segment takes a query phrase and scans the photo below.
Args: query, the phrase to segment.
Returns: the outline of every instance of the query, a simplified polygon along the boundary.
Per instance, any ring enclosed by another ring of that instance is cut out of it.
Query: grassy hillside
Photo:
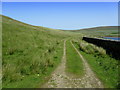
[[[95,46],[82,41],[82,36],[87,35],[97,36],[116,35],[117,31],[117,27],[102,27],[89,29],[73,31],[66,31],[54,29],[47,28],[38,26],[34,26],[23,23],[5,16],[2,16],[2,22],[0,22],[2,25],[2,54],[0,57],[0,59],[2,55],[2,70],[3,78],[2,76],[3,84],[3,88],[36,88],[41,87],[41,85],[49,80],[51,74],[59,64],[61,61],[63,53],[63,44],[64,40],[69,40],[73,40],[74,45],[76,46],[87,60],[90,65],[92,69],[105,85],[107,87],[116,87],[117,85],[117,77],[118,62],[114,59],[107,55],[106,54],[104,49]],[[67,66],[68,72],[75,73],[73,74],[83,75],[84,72],[81,72],[84,66],[83,66],[81,61],[77,54],[75,52],[70,43],[70,42],[67,41],[66,47],[67,49],[66,53],[67,55]],[[79,71],[75,68],[81,68],[81,71]],[[75,63],[73,59],[73,58],[77,59]]]
[[[64,33],[64,31],[62,31],[54,29],[44,28],[46,27],[35,26],[29,25],[15,20],[5,16],[2,16],[2,22],[3,28],[2,35],[3,41],[2,45],[3,49],[2,48],[3,58],[3,63],[2,61],[3,67],[3,87],[14,87],[12,88],[19,87],[24,87],[22,88],[29,87],[33,88],[38,87],[40,87],[41,84],[45,82],[46,78],[50,78],[48,77],[55,68],[60,62],[62,56],[63,44],[63,40],[67,37],[71,37],[72,33],[68,32]],[[77,36],[77,34],[74,35]],[[23,84],[24,82],[24,86]]]
[[[82,33],[82,34],[90,36],[102,37],[105,36],[116,36],[114,37],[118,36],[118,26],[104,26],[102,27],[89,28],[85,29],[77,30],[72,30],[72,32]]]

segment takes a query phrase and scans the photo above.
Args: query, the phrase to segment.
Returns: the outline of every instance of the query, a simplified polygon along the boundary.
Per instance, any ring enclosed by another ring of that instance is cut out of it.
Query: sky
[[[114,26],[118,25],[118,3],[116,2],[2,2],[2,14],[6,16],[8,16],[14,19],[30,24],[38,26],[42,26],[56,29],[73,30],[85,28],[95,27],[100,26]]]
[[[2,0],[2,2],[119,2],[119,0]]]

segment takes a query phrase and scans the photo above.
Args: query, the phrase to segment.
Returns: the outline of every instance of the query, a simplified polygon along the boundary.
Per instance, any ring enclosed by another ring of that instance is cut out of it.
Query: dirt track
[[[80,53],[75,47],[72,43],[71,41],[71,43],[73,47],[79,55],[82,60],[84,65],[85,75],[81,78],[72,78],[66,75],[65,71],[66,65],[66,41],[64,41],[64,46],[63,55],[61,63],[52,74],[51,77],[48,82],[44,85],[43,84],[43,88],[103,88],[103,86],[99,79],[98,79],[94,73],[91,69],[90,67],[84,58]]]

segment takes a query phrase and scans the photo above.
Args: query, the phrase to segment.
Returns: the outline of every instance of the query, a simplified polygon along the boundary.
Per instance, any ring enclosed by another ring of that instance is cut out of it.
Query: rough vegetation
[[[23,86],[24,87],[28,87],[25,85],[21,85],[23,81],[33,75],[33,79],[35,74],[36,75],[40,76],[39,78],[37,79],[43,78],[43,81],[45,81],[44,78],[39,75],[42,75],[49,76],[50,74],[59,63],[61,59],[62,55],[62,49],[63,39],[68,36],[71,36],[71,33],[64,33],[64,31],[63,31],[52,29],[41,27],[28,25],[24,23],[20,22],[17,21],[7,17],[3,16],[3,23],[2,21],[3,29],[3,34],[2,32],[3,39],[3,44],[2,42],[3,52],[2,50],[3,56],[2,64],[3,70],[3,87],[19,87]],[[29,87],[35,87],[37,86],[33,84],[33,85]],[[21,82],[19,86],[19,83],[13,84],[16,82]],[[38,84],[40,84],[39,82]]]
[[[85,52],[89,54],[96,54],[94,53],[101,55],[105,55],[106,53],[106,52],[103,48],[95,46],[95,45],[88,43],[87,43],[84,41],[80,43],[80,50]]]
[[[105,87],[110,88],[114,88],[118,87],[119,83],[118,79],[119,75],[119,71],[118,73],[119,67],[119,63],[118,63],[119,61],[110,57],[109,55],[105,54],[105,50],[103,48],[95,46],[95,45],[88,43],[84,41],[79,41],[81,42],[73,42],[77,45],[76,46],[82,54],[86,59],[90,65],[93,70],[102,82],[104,83]]]
[[[67,65],[63,63],[62,65],[64,65],[68,66],[69,70],[68,71],[82,76],[84,72],[82,72],[84,66],[85,67],[87,68],[85,69],[93,73],[92,74],[87,73],[85,77],[90,79],[90,75],[93,75],[94,76],[93,72],[95,72],[96,76],[102,81],[106,88],[107,87],[112,87],[110,88],[118,87],[119,83],[118,82],[118,61],[117,61],[106,54],[106,51],[102,48],[98,47],[94,45],[81,40],[83,36],[83,34],[69,31],[65,31],[47,28],[38,26],[34,26],[23,23],[10,18],[5,16],[2,16],[2,27],[3,31],[2,32],[2,71],[3,88],[36,88],[40,87],[46,82],[50,79],[51,73],[58,67],[60,70],[59,65],[63,56],[63,41],[68,40],[68,39],[73,41],[72,42],[75,46],[85,58],[87,60],[88,64],[86,65],[87,66],[82,65],[83,62],[75,51],[74,48],[70,48],[72,47],[70,42],[67,42],[66,49],[67,47],[66,55]],[[84,86],[88,80],[84,79],[80,80],[80,82],[76,79],[77,83],[76,85],[83,82],[81,81],[84,80]],[[89,82],[87,87],[89,87],[89,85],[94,86],[95,86],[95,82],[93,85],[93,80]],[[76,62],[74,62],[73,58],[76,58]],[[78,68],[82,69],[81,70],[80,72],[77,68]],[[72,80],[73,82],[71,83],[75,84],[74,81],[76,80]],[[88,66],[90,65],[87,65],[90,64],[91,70]],[[64,52],[64,56],[65,58],[65,54]],[[91,77],[95,79],[97,78]],[[69,86],[71,86],[70,84],[69,82]]]
[[[107,37],[105,36],[109,37],[107,36],[112,37],[118,37],[119,33],[118,35],[118,28],[120,27],[116,26],[104,26],[102,27],[103,26],[99,27],[89,28],[77,30],[73,30],[73,32],[81,33],[90,37],[92,36],[93,38],[93,36],[96,37]]]

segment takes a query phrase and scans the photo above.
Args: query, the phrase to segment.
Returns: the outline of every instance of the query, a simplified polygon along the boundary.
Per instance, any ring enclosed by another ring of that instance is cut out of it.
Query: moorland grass
[[[33,74],[25,75],[25,74],[21,77],[20,75],[16,77],[21,78],[21,80],[19,80],[15,82],[16,81],[9,83],[10,82],[6,83],[5,81],[3,88],[12,88],[10,87],[15,88],[20,88],[18,87],[23,88],[29,88],[27,87],[32,88],[40,88],[42,85],[43,84],[48,80],[50,75],[58,65],[60,62],[62,55],[62,53],[61,53],[63,50],[63,44],[62,42],[60,46],[56,48],[57,50],[53,53],[52,53],[51,57],[51,61],[49,60],[50,61],[45,61],[44,63],[49,65],[49,66],[45,68],[46,67],[41,67],[37,65],[37,62],[35,66],[34,65],[34,70],[32,71],[26,71],[31,73],[33,72],[35,73]],[[43,69],[42,73],[40,73],[40,70]],[[51,62],[52,62],[52,64],[48,64]],[[23,69],[25,68],[23,65]],[[36,68],[38,68],[38,72],[37,70]],[[35,72],[36,70],[37,72],[36,74]],[[48,57],[46,54],[47,58],[48,58]],[[12,74],[14,74],[13,71]],[[15,80],[15,77],[14,78]]]
[[[83,76],[84,72],[83,68],[84,70],[83,65],[83,63],[80,57],[76,51],[73,47],[71,43],[69,42],[71,41],[67,41],[66,44],[66,61],[67,59],[66,66],[66,73],[67,71],[68,75],[72,75],[76,77],[80,77]]]
[[[2,27],[2,38],[1,37],[0,39],[2,39],[2,56],[1,55],[0,58],[2,57],[2,71],[3,71],[2,80],[3,88],[34,88],[39,87],[48,80],[51,74],[54,70],[59,64],[63,54],[63,40],[68,38],[69,37],[70,39],[74,38],[75,42],[73,41],[74,44],[80,51],[86,59],[90,65],[92,69],[100,79],[106,87],[118,87],[118,83],[119,85],[120,83],[117,82],[118,74],[118,62],[114,59],[107,55],[106,56],[105,50],[96,46],[81,41],[83,35],[79,33],[76,33],[68,31],[64,31],[53,29],[38,26],[34,26],[23,23],[15,20],[8,17],[2,16],[3,19],[1,23]],[[81,76],[84,74],[82,61],[81,60],[79,56],[69,41],[66,42],[67,56],[67,65],[66,63],[67,68],[66,69],[67,73],[77,76]],[[116,33],[111,31],[110,33],[111,33],[115,34]]]
[[[72,30],[72,32],[81,33],[88,36],[102,37],[110,36],[114,37],[118,37],[118,26],[102,26],[104,27],[100,26],[102,27],[97,27],[84,29],[78,30]]]
[[[64,33],[64,31],[57,30],[41,27],[29,25],[15,20],[4,16],[2,16],[3,18],[2,24],[3,28],[2,35],[2,65],[3,77],[2,75],[3,87],[6,88],[14,88],[12,87],[21,88],[35,87],[39,84],[40,85],[45,81],[45,77],[50,76],[51,73],[60,62],[63,52],[63,39],[72,34],[67,33]],[[37,78],[37,81],[34,81],[35,78]],[[38,75],[42,77],[38,77],[35,75]],[[24,86],[23,84],[24,82]]]
[[[95,49],[100,48],[96,46],[96,48],[92,47],[89,49],[90,48],[83,48],[88,50],[87,51],[82,49],[84,46],[82,46],[81,48],[80,43],[86,43],[82,41],[76,43],[75,43],[74,43],[76,47],[84,57],[90,65],[92,69],[96,74],[98,77],[103,83],[106,89],[107,88],[118,88],[118,83],[119,85],[118,79],[119,75],[118,73],[118,69],[119,65],[117,60],[112,58],[106,54],[105,53],[101,54],[100,51],[96,52],[93,52],[93,51],[90,53],[91,50],[90,49],[92,48],[96,51]],[[88,45],[92,45],[90,44],[86,42]],[[89,54],[88,52],[89,50]]]

